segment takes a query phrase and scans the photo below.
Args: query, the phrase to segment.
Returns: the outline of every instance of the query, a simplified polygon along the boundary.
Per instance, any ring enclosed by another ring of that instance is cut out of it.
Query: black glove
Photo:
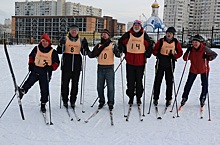
[[[29,72],[30,71],[33,71],[33,69],[35,65],[34,63],[30,63],[28,67]]]
[[[146,58],[150,58],[151,57],[151,53],[150,53],[146,51],[145,54],[145,55]]]
[[[66,43],[66,38],[64,36],[60,38],[59,43],[62,45]]]
[[[44,67],[47,72],[52,72],[53,68],[52,66],[46,65]]]
[[[171,52],[169,55],[170,60],[171,59],[175,59],[175,57]]]
[[[84,39],[82,41],[82,46],[83,48],[86,52],[89,51],[87,39],[84,37]]]
[[[186,51],[188,53],[192,51],[192,47],[188,47]]]
[[[110,38],[109,40],[108,40],[103,44],[105,47],[109,46],[109,45],[111,42]]]
[[[205,53],[203,55],[203,59],[210,60],[209,56]]]

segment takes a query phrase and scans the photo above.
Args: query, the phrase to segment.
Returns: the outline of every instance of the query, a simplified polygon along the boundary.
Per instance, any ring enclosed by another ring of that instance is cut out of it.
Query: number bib
[[[75,42],[72,41],[66,36],[65,50],[64,53],[75,54],[80,54],[81,45],[80,38],[77,38],[79,39]]]
[[[41,67],[45,67],[43,66],[47,65],[51,66],[52,64],[52,55],[53,49],[51,49],[48,53],[44,53],[40,51],[38,47],[37,48],[37,52],[35,57],[35,61],[34,62],[36,66]]]
[[[163,45],[162,45],[160,53],[164,55],[169,55],[169,54],[171,50],[173,55],[174,54],[175,48],[175,42],[169,43],[165,41],[163,41]]]
[[[130,32],[130,37],[127,44],[127,52],[132,53],[145,53],[144,38],[144,33],[139,37],[134,37]]]
[[[102,51],[98,57],[98,64],[103,65],[113,65],[114,63],[114,54],[112,48],[113,50],[113,43],[110,43],[109,46],[105,47]],[[99,47],[101,46],[100,44]]]

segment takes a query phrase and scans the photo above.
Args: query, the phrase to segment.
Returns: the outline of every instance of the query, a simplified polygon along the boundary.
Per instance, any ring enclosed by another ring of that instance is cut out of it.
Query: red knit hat
[[[48,41],[49,43],[49,45],[51,45],[51,41],[49,35],[46,33],[45,33],[41,36],[40,41],[43,40],[43,39]]]

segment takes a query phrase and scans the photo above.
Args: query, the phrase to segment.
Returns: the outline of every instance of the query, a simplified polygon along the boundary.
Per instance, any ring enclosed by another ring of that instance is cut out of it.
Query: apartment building
[[[181,31],[183,27],[186,30],[211,30],[213,26],[215,29],[220,29],[220,0],[165,0],[164,3],[164,13],[163,20],[164,24],[168,27],[173,26],[178,30],[176,31]]]
[[[91,6],[82,5],[79,3],[66,2],[66,0],[46,0],[34,1],[30,1],[26,0],[25,2],[15,2],[15,16],[58,16],[75,16],[86,15],[97,16],[101,17],[102,15],[102,9],[98,8],[95,8]]]

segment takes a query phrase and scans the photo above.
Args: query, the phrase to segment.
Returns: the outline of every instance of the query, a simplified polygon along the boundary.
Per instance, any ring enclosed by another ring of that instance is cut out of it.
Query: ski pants
[[[144,71],[145,65],[141,66],[135,66],[128,64],[126,64],[126,72],[127,84],[127,88],[126,93],[129,98],[131,99],[135,98],[134,97],[136,91],[136,96],[137,98],[141,98],[143,93],[143,82],[142,82]]]
[[[28,78],[25,82],[23,86],[21,87],[24,88],[25,92],[27,93],[30,88],[35,84],[35,82],[39,81],[40,90],[41,96],[41,100],[40,98],[41,103],[46,103],[48,102],[49,90],[49,79],[47,75],[47,73],[43,74],[38,74],[34,72],[31,72]]]
[[[75,71],[69,72],[62,71],[62,79],[61,77],[62,81],[61,88],[62,99],[64,104],[68,104],[67,103],[69,99],[68,100],[69,92],[69,84],[71,79],[71,87],[70,98],[70,102],[71,104],[75,104],[77,98],[78,90],[78,85],[80,74],[80,69],[79,71]]]
[[[184,90],[182,97],[182,98],[186,99],[186,101],[188,100],[188,96],[190,91],[195,79],[196,79],[197,75],[198,74],[196,74],[189,72],[187,81],[185,85]],[[203,98],[205,100],[208,93],[208,72],[207,74],[205,73],[204,73],[200,75],[201,77],[201,82],[202,90],[200,96],[200,102]]]
[[[168,101],[172,99],[172,95],[173,83],[173,71],[171,67],[166,67],[159,65],[157,69],[157,65],[156,67],[156,71],[154,85],[154,99],[157,100],[159,99],[161,85],[164,74],[165,74],[166,88],[166,100],[168,100]]]

